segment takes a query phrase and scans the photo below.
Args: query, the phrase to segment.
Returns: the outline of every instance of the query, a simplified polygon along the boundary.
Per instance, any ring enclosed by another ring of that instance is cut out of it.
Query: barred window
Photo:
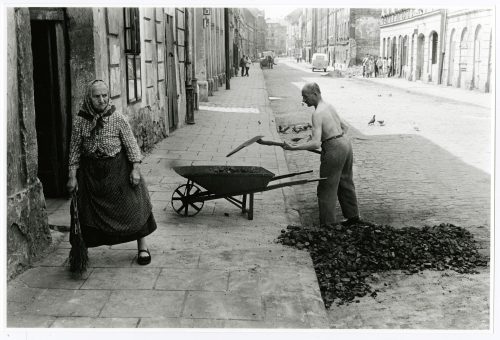
[[[126,66],[127,74],[127,100],[129,103],[141,100],[141,51],[139,21],[139,8],[124,8],[125,38],[125,49],[127,68]]]

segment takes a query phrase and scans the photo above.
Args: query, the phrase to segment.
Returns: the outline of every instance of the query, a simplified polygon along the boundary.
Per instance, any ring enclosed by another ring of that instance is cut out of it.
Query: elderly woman
[[[82,106],[74,121],[70,145],[68,191],[73,192],[78,186],[78,198],[79,216],[83,239],[87,247],[117,244],[137,240],[138,250],[137,263],[145,266],[151,262],[151,255],[147,246],[145,237],[157,228],[152,212],[152,207],[147,189],[139,170],[140,151],[126,118],[115,110],[115,106],[110,102],[108,85],[101,80],[95,80],[88,84]]]

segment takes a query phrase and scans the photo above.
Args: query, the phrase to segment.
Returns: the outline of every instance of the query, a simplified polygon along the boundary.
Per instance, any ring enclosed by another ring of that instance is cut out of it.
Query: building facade
[[[195,34],[194,39],[193,52],[195,60],[192,66],[195,81],[193,82],[193,86],[197,92],[197,96],[201,102],[205,102],[210,101],[208,97],[225,85],[226,77],[233,77],[233,70],[234,48],[233,44],[235,32],[233,9],[215,8],[192,8],[194,17],[193,28]],[[230,61],[230,68],[226,71],[226,56]],[[226,29],[226,15],[228,27]]]
[[[328,55],[329,64],[338,68],[344,68],[361,63],[365,54],[377,55],[379,51],[380,37],[380,20],[381,10],[370,8],[366,9],[360,8],[305,8],[296,16],[295,11],[286,16],[290,33],[298,23],[300,30],[299,38],[291,39],[295,41],[295,45],[301,46],[303,60],[310,62],[314,53],[324,53]]]
[[[302,54],[301,51],[302,47],[301,24],[301,19],[302,9],[297,9],[285,17],[286,25],[286,32],[287,36],[286,45],[287,55],[291,57],[297,58],[301,58]]]
[[[257,12],[256,27],[256,53],[258,54],[262,52],[267,50],[266,46],[267,28],[267,24],[265,18],[265,11],[261,10]]]
[[[491,87],[493,13],[492,9],[424,9],[393,8],[382,11],[380,50],[381,55],[391,58],[395,72],[395,76],[405,78],[412,81],[421,81],[489,92]]]
[[[75,8],[8,8],[7,57],[8,65],[7,146],[8,175],[7,186],[7,243],[8,277],[13,276],[36,259],[51,242],[45,199],[66,197],[69,143],[73,118],[80,108],[86,86],[92,79],[101,79],[109,84],[110,98],[115,106],[128,120],[141,150],[146,152],[173,130],[194,122],[194,111],[199,100],[207,100],[209,80],[213,83],[213,90],[217,90],[231,73],[226,71],[226,49],[232,59],[233,50],[226,48],[226,39],[234,41],[235,20],[229,22],[228,32],[234,35],[226,37],[225,12],[222,8],[206,11],[200,8]],[[227,12],[230,19],[234,13]]]
[[[279,23],[273,22],[267,22],[266,47],[268,51],[274,51],[276,56],[285,55],[287,50],[286,46],[287,38],[287,27]]]
[[[328,53],[331,64],[338,68],[343,69],[353,65],[357,65],[361,63],[363,58],[366,54],[374,55],[378,55],[379,51],[380,35],[380,20],[381,10],[372,8],[345,8],[341,9],[331,9],[329,13],[325,13],[325,16],[329,18],[328,22],[329,38]],[[333,20],[333,25],[329,24]]]

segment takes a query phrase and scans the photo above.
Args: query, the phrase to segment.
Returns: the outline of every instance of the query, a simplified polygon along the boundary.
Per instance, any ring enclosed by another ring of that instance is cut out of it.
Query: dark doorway
[[[66,195],[65,185],[67,180],[67,164],[69,140],[71,123],[71,114],[69,110],[67,91],[69,87],[67,79],[66,62],[66,53],[63,22],[48,20],[31,20],[33,63],[33,74],[36,126],[38,149],[38,177],[42,183],[45,197],[61,197]]]
[[[169,132],[176,129],[178,122],[177,88],[176,77],[176,71],[174,37],[173,33],[174,33],[173,17],[166,14],[165,18],[166,26],[165,24],[166,33],[165,31],[166,41],[166,86],[168,106],[168,120]]]

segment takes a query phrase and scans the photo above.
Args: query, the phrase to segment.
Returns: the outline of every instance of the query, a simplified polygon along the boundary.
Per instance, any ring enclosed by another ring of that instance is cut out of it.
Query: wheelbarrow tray
[[[262,167],[250,166],[225,166],[209,165],[207,166],[189,166],[173,167],[174,171],[183,177],[196,183],[215,195],[227,195],[238,192],[252,192],[267,188],[268,183],[275,177],[275,174]]]

